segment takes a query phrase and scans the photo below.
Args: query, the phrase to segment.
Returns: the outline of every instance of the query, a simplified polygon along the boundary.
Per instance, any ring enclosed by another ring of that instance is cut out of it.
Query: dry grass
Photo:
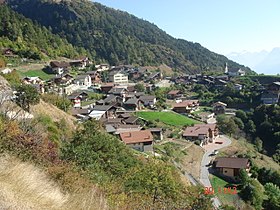
[[[76,119],[70,115],[51,104],[47,103],[42,100],[40,100],[40,103],[36,105],[31,107],[31,115],[32,113],[35,117],[37,116],[44,115],[49,116],[52,120],[57,122],[63,119],[65,120],[67,124],[71,129],[75,129],[76,125],[75,124]]]
[[[201,162],[204,152],[202,148],[199,146],[193,144],[193,145],[189,147],[185,150],[187,154],[182,160],[181,162],[183,167],[188,173],[192,174],[195,178],[199,179],[200,174],[200,170]]]
[[[168,76],[171,76],[174,72],[171,67],[170,67],[165,64],[161,64],[160,66],[147,66],[143,67],[145,68],[149,71],[154,71],[158,69],[160,69],[162,72],[163,73]]]
[[[280,165],[275,162],[272,158],[257,152],[256,151],[253,145],[241,139],[239,140],[232,139],[232,144],[228,147],[224,148],[220,150],[219,156],[232,156],[240,154],[246,154],[251,156],[254,162],[258,167],[262,167],[271,168],[275,170],[280,170]]]
[[[97,193],[94,189],[89,192],[81,194],[64,194],[57,185],[47,177],[47,175],[33,165],[19,161],[18,159],[6,155],[0,157],[0,209],[23,210],[32,209],[49,210],[68,210],[91,209],[95,210],[102,209],[108,209],[106,202],[103,197]]]

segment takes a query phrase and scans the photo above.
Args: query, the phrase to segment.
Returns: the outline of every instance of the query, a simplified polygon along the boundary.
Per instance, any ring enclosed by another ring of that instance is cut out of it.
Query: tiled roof
[[[148,142],[153,141],[153,137],[150,131],[148,130],[140,130],[142,131],[138,131],[128,132],[120,133],[120,136],[121,140],[127,144],[138,143]]]
[[[216,126],[216,124],[199,124],[191,127],[187,127],[184,132],[183,135],[185,137],[191,136],[192,137],[198,137],[200,135],[207,135],[210,128],[210,130],[215,130]]]

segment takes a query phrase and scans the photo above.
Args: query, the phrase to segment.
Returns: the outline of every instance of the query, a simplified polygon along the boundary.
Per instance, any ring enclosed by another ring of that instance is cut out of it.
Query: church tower
[[[226,62],[225,69],[224,73],[227,74],[228,72],[228,66]]]

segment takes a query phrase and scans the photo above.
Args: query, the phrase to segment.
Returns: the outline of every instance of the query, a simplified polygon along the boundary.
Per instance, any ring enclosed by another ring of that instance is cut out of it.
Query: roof
[[[241,68],[231,68],[227,71],[230,72],[239,72],[240,69],[242,72]]]
[[[129,105],[133,105],[137,104],[138,100],[137,98],[131,98],[129,99],[125,102],[123,103]]]
[[[116,99],[118,96],[112,95],[110,95],[106,97],[103,101],[105,103],[109,103]]]
[[[227,104],[220,101],[217,102],[212,105],[215,106],[225,106],[226,108]]]
[[[280,86],[280,81],[276,81],[278,82],[273,82],[274,85]]]
[[[247,168],[248,162],[249,164],[249,159],[247,158],[228,157],[220,157],[215,159],[216,163],[216,167],[221,168],[232,168],[243,169]]]
[[[120,137],[121,139],[125,144],[140,143],[153,141],[153,137],[151,132],[148,130],[142,130],[140,131],[136,131],[120,133]]]
[[[156,72],[152,74],[149,76],[149,80],[150,79],[156,78],[155,77],[160,75],[160,72]]]
[[[168,95],[175,95],[181,92],[179,91],[181,90],[172,90],[168,92]]]
[[[93,118],[97,120],[98,120],[104,115],[106,111],[104,111],[94,110],[90,112],[89,117]]]
[[[71,111],[71,113],[73,116],[78,115],[88,115],[89,114],[89,110],[87,109],[73,108]]]
[[[135,116],[131,116],[123,121],[125,121],[125,123],[132,123],[136,122],[139,118]]]
[[[127,89],[122,87],[122,88],[117,87],[113,87],[109,92],[110,93],[116,94],[120,94],[124,91],[127,91]]]
[[[147,101],[154,100],[156,97],[152,95],[143,95],[139,97],[139,100],[143,101]]]
[[[63,61],[62,62],[56,61],[52,61],[51,60],[50,65],[52,68],[60,67],[63,68],[68,67],[71,65],[67,62]]]
[[[76,75],[78,76],[74,79],[77,80],[83,80],[90,75],[84,74],[80,75]]]
[[[162,132],[162,128],[150,128],[147,130],[150,130],[152,132]]]
[[[214,130],[216,128],[216,124],[198,124],[196,125],[191,127],[187,127],[184,132],[183,135],[185,137],[191,136],[194,137],[198,137],[200,135],[207,135],[209,130],[210,128],[210,130]]]
[[[93,110],[98,111],[107,111],[113,107],[112,105],[95,105],[93,109]]]
[[[186,107],[196,104],[200,101],[197,100],[185,100],[185,101],[178,103],[173,104],[173,108]]]

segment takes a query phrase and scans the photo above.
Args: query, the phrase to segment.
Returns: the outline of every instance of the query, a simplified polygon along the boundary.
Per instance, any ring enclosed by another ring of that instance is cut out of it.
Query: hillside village
[[[244,105],[232,106],[222,101],[216,101],[208,102],[200,98],[196,91],[189,88],[205,87],[217,92],[224,92],[230,85],[235,92],[240,92],[249,87],[241,79],[246,77],[245,71],[238,69],[230,69],[226,63],[224,74],[216,75],[199,74],[191,75],[183,74],[175,75],[167,75],[159,68],[152,69],[130,65],[111,66],[107,64],[94,64],[88,57],[84,56],[72,60],[60,61],[50,61],[41,71],[49,75],[49,79],[40,79],[40,73],[36,76],[24,76],[20,79],[22,84],[31,85],[41,94],[44,100],[44,95],[55,95],[71,102],[68,111],[80,123],[93,119],[101,123],[107,133],[116,136],[121,142],[135,150],[149,154],[161,156],[162,150],[159,145],[169,142],[183,141],[192,142],[201,147],[205,151],[201,164],[197,162],[197,166],[201,165],[200,176],[189,173],[187,180],[194,184],[202,183],[205,187],[209,187],[209,170],[215,169],[215,173],[227,180],[237,181],[241,169],[245,169],[250,176],[250,162],[248,158],[240,158],[236,156],[224,156],[215,158],[217,151],[230,144],[230,140],[222,135],[221,126],[217,124],[217,116],[222,115],[235,116],[235,112]],[[259,98],[254,103],[270,105],[279,103],[280,82],[272,82],[271,84],[254,86]],[[179,117],[183,117],[183,124],[174,130],[178,122],[172,123],[168,122],[172,117],[176,121]],[[7,67],[0,70],[3,76],[11,74],[16,70]],[[12,50],[4,50],[3,55],[9,58],[16,57]],[[221,201],[217,198],[212,205],[217,206],[221,205]],[[167,121],[162,120],[160,115],[167,117]],[[15,91],[12,99],[19,96]],[[32,118],[31,114],[25,114],[28,118]],[[182,170],[182,166],[176,166]],[[213,192],[207,191],[208,195]],[[207,167],[203,166],[204,161]],[[188,171],[188,167],[183,169]],[[156,117],[151,118],[152,114]],[[162,94],[158,93],[163,90]]]
[[[88,1],[38,1],[32,6],[29,1],[0,1],[0,7],[5,26],[0,37],[0,152],[0,209],[115,209],[214,209],[275,210],[280,208],[280,76],[258,75],[246,67],[229,60],[224,56],[213,53],[196,43],[175,39],[151,24]],[[100,11],[100,19],[112,19],[103,23],[111,29],[91,31],[88,26],[95,28],[97,16],[93,11]],[[34,5],[43,10],[31,17],[25,13]],[[58,20],[65,16],[62,22],[49,20],[48,11],[56,11]],[[112,34],[116,27],[122,36],[115,38]],[[45,27],[40,15],[52,24]],[[30,177],[37,177],[38,183],[33,185]],[[139,26],[146,30],[145,39]],[[78,27],[77,32],[72,30],[72,26]],[[117,25],[123,21],[130,24]],[[152,42],[149,37],[156,37]]]

